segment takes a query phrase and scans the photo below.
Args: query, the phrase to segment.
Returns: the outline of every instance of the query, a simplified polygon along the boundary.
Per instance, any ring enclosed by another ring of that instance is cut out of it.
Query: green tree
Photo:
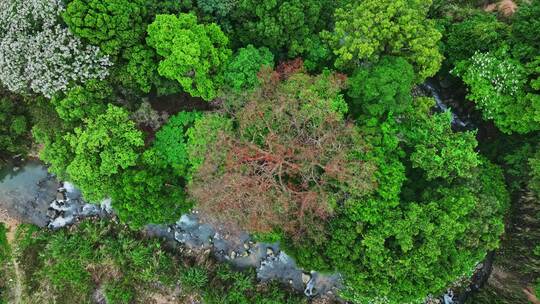
[[[474,15],[458,23],[454,23],[449,27],[447,35],[445,38],[444,50],[447,58],[451,63],[455,63],[461,60],[469,59],[476,52],[485,52],[498,49],[505,43],[510,31],[510,27],[506,23],[498,21],[496,17],[492,14],[482,12]]]
[[[413,146],[413,151],[410,155],[412,166],[423,169],[427,175],[427,180],[432,180],[436,178],[442,178],[446,180],[451,180],[457,178],[471,177],[472,169],[481,163],[475,150],[477,144],[475,132],[465,132],[455,133],[451,128],[451,124],[452,116],[450,110],[444,113],[432,115],[415,122],[415,124],[407,135],[408,145]]]
[[[144,93],[149,93],[153,90],[159,95],[171,95],[181,92],[182,88],[178,82],[163,77],[158,73],[159,57],[154,49],[151,48],[146,45],[138,45],[125,50],[123,57],[126,61],[125,64],[121,65],[118,71],[118,79],[120,80],[120,84],[125,88],[135,88]]]
[[[169,168],[162,168],[155,165],[154,160],[150,159],[144,159],[137,167],[132,167],[115,176],[112,189],[109,193],[112,199],[112,203],[115,211],[122,222],[127,224],[133,229],[139,229],[148,224],[166,224],[176,221],[182,213],[188,212],[192,205],[186,200],[184,190],[184,183],[182,177],[178,176]],[[153,157],[145,155],[145,158]]]
[[[76,127],[72,133],[67,134],[63,137],[69,144],[74,155],[73,159],[67,167],[67,173],[69,177],[82,191],[86,199],[93,201],[100,200],[108,195],[110,183],[114,176],[124,170],[136,164],[139,155],[138,151],[144,144],[141,132],[135,128],[135,124],[129,120],[129,113],[123,109],[109,104],[106,112],[94,117],[89,117],[84,120],[85,124],[80,127]]]
[[[540,35],[540,1],[532,1],[529,3],[520,3],[519,8],[513,18],[512,29],[512,33],[513,53],[515,57],[525,62],[533,59],[540,54],[540,43],[538,38]]]
[[[208,114],[199,119],[195,120],[193,127],[187,130],[186,135],[188,136],[187,147],[188,156],[191,168],[190,174],[197,172],[204,162],[210,150],[218,139],[221,134],[220,132],[227,134],[233,129],[233,124],[232,120],[222,115],[216,114]],[[219,155],[221,153],[214,153]]]
[[[66,169],[73,158],[73,152],[64,137],[69,132],[73,130],[73,126],[68,126],[59,116],[53,103],[43,97],[33,100],[32,107],[28,107],[31,115],[33,127],[32,128],[32,136],[35,142],[39,144],[43,147],[39,155],[40,159],[49,165],[48,171],[57,175],[59,179],[67,180]]]
[[[68,91],[65,95],[56,96],[51,101],[55,108],[60,118],[67,123],[81,123],[84,118],[91,117],[95,117],[105,111],[107,107],[107,102],[112,101],[114,96],[112,88],[106,81],[91,80],[83,85],[74,87]]]
[[[64,20],[72,32],[90,42],[91,44],[98,45],[103,52],[110,55],[118,55],[125,48],[135,45],[144,37],[146,25],[144,20],[147,14],[148,4],[148,0],[73,0],[67,6],[66,10],[62,15]]]
[[[337,234],[329,244],[328,254],[334,257],[333,263],[343,269],[348,269],[349,276],[343,296],[347,299],[362,303],[379,298],[387,298],[389,303],[418,302],[425,300],[425,294],[442,292],[447,286],[465,273],[471,276],[478,261],[483,259],[488,251],[497,247],[500,235],[504,229],[503,215],[508,205],[509,199],[501,170],[494,165],[486,163],[480,167],[474,179],[469,179],[465,186],[438,187],[425,189],[422,194],[420,203],[411,202],[400,207],[401,211],[385,212],[383,221],[372,225],[364,222],[354,210],[361,207],[357,205],[346,212],[349,222],[338,222],[334,224],[341,229],[333,232]],[[346,248],[343,236],[352,234],[345,232],[347,228],[357,230],[359,235]]]
[[[438,50],[437,44],[442,35],[434,28],[434,21],[425,18],[432,0],[419,0],[409,1],[401,0],[367,0],[350,4],[343,8],[335,9],[335,26],[332,32],[324,32],[323,36],[328,40],[337,56],[335,65],[340,68],[354,69],[363,62],[376,62],[381,55],[391,55],[404,57],[414,66],[420,80],[433,75],[438,71],[443,57]]]
[[[400,57],[393,57],[383,56],[379,62],[368,67],[364,67],[358,68],[349,80],[349,87],[348,94],[351,98],[351,112],[354,116],[358,116],[361,112],[367,114],[367,118],[380,117],[384,115],[388,109],[395,113],[402,113],[411,106],[412,98],[410,93],[414,82],[414,71],[412,66],[404,59]]]
[[[239,49],[237,53],[229,63],[225,71],[224,78],[225,76],[225,83],[235,91],[239,93],[254,88],[259,84],[258,73],[262,66],[270,67],[273,68],[273,60],[274,58],[271,52],[265,47],[257,48],[249,44],[247,47]]]
[[[10,156],[16,154],[25,152],[28,148],[29,123],[26,116],[25,106],[21,100],[14,100],[6,96],[0,95],[0,158]]]
[[[190,169],[190,163],[189,156],[187,151],[188,147],[188,133],[190,129],[194,124],[196,120],[202,117],[201,113],[193,112],[180,112],[180,113],[170,118],[168,122],[156,133],[156,137],[152,148],[165,163],[168,166],[172,167],[178,176],[187,177]]]
[[[174,222],[183,213],[187,212],[192,206],[189,200],[185,197],[184,188],[191,175],[191,164],[188,153],[189,141],[188,132],[198,119],[202,119],[202,114],[195,112],[181,112],[171,118],[156,134],[152,146],[144,152],[137,165],[124,171],[115,179],[116,183],[111,193],[115,210],[122,221],[127,223],[133,228],[139,228],[149,223],[167,223]]]
[[[181,14],[177,17],[173,15],[158,15],[153,23],[148,26],[148,36],[147,41],[148,45],[156,49],[157,53],[163,58],[159,64],[158,71],[160,75],[170,79],[177,80],[186,91],[193,96],[201,97],[206,100],[211,100],[216,97],[218,88],[223,84],[223,70],[232,52],[228,47],[228,39],[216,24],[198,24],[196,16],[191,14]]]
[[[325,0],[321,1],[281,0],[240,0],[231,16],[236,38],[240,45],[252,44],[258,47],[263,46],[267,47],[274,52],[290,58],[298,56],[308,51],[313,44],[319,31],[327,28],[330,22],[332,12],[337,2]]]

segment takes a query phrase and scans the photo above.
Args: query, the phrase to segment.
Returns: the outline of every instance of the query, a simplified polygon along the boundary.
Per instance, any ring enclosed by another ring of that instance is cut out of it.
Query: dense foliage
[[[540,1],[410,0],[222,0],[30,0],[5,0],[0,2],[0,159],[19,154],[38,155],[60,179],[76,183],[86,200],[96,203],[110,197],[120,225],[84,223],[74,229],[50,232],[24,226],[18,238],[19,256],[34,303],[62,303],[74,298],[85,304],[97,289],[110,303],[153,302],[152,281],[172,288],[177,282],[185,288],[185,299],[215,303],[298,303],[297,298],[272,286],[255,286],[253,273],[237,273],[223,267],[184,267],[181,261],[155,241],[143,240],[134,231],[148,224],[170,224],[190,210],[234,237],[244,231],[266,241],[278,241],[303,269],[341,273],[344,287],[336,294],[352,303],[422,303],[428,295],[439,295],[470,277],[489,252],[503,246],[496,268],[522,273],[504,276],[516,279],[506,291],[503,303],[526,303],[523,284],[534,285],[540,273],[539,242],[537,212],[540,187]],[[0,267],[2,263],[2,234],[0,230]],[[489,303],[489,291],[481,296]],[[511,266],[521,260],[523,267]]]
[[[336,66],[342,68],[358,66],[363,61],[377,61],[381,55],[393,55],[402,56],[415,66],[419,79],[424,79],[435,74],[439,68],[442,58],[437,49],[436,45],[441,36],[434,26],[433,21],[425,18],[431,1],[418,0],[410,1],[400,0],[394,1],[367,0],[353,3],[343,8],[338,8],[335,13],[336,25],[333,32],[324,34],[330,42],[337,57]]]

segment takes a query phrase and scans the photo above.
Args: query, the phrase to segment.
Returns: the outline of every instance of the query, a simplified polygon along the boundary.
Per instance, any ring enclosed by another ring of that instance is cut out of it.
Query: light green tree
[[[413,167],[421,168],[426,172],[427,180],[432,180],[436,178],[442,178],[448,180],[452,180],[458,178],[470,177],[472,171],[480,162],[478,155],[475,151],[477,144],[474,131],[456,133],[451,128],[451,122],[452,118],[451,113],[448,111],[441,114],[429,115],[416,121],[410,132],[406,132],[408,144],[412,146],[413,150],[410,156]]]
[[[105,111],[107,107],[106,104],[113,99],[113,91],[111,86],[105,81],[91,80],[83,85],[76,86],[71,89],[65,94],[59,94],[51,100],[60,118],[67,123],[80,123],[84,118],[91,117],[95,117]]]
[[[86,118],[82,127],[75,128],[73,132],[64,136],[74,154],[74,158],[67,167],[67,173],[69,177],[82,191],[86,199],[92,201],[99,200],[107,195],[108,187],[113,176],[123,170],[135,165],[139,155],[138,151],[144,144],[141,132],[135,128],[135,124],[129,120],[129,114],[126,110],[109,104],[106,112],[95,117]]]
[[[223,70],[232,53],[228,46],[228,40],[217,24],[198,24],[196,16],[192,14],[180,14],[178,17],[174,15],[157,15],[155,21],[148,26],[148,33],[147,44],[156,49],[157,53],[163,58],[159,64],[158,71],[160,75],[170,79],[177,80],[186,91],[193,96],[201,97],[206,100],[211,100],[216,97],[218,88],[223,84]]]

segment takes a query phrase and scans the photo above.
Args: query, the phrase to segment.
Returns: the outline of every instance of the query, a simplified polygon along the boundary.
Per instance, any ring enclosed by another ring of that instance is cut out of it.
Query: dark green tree
[[[148,4],[148,0],[73,0],[67,6],[66,10],[63,14],[63,18],[66,23],[72,32],[90,42],[91,44],[98,45],[103,52],[110,55],[117,55],[125,48],[136,45],[144,37],[146,25],[145,20],[147,14]]]
[[[30,125],[27,116],[24,103],[20,100],[15,100],[8,97],[0,95],[0,158],[26,152],[29,147],[28,141],[29,129]]]
[[[374,117],[381,117],[389,110],[395,113],[402,113],[411,106],[412,98],[410,93],[414,82],[414,71],[412,65],[404,59],[400,57],[390,57],[384,56],[379,62],[368,67],[359,67],[349,80],[349,87],[348,94],[351,98],[350,107],[352,115],[357,116],[361,113],[366,113],[368,119]]]
[[[112,204],[116,213],[122,222],[127,224],[133,229],[138,229],[143,227],[148,224],[166,224],[174,222],[184,213],[188,212],[192,205],[185,199],[184,186],[185,184],[183,178],[177,175],[169,168],[163,168],[156,165],[156,160],[150,155],[145,155],[145,159],[140,162],[137,167],[131,167],[116,176],[113,182],[113,186],[109,193],[112,199]]]
[[[444,53],[450,63],[454,64],[461,60],[469,59],[476,52],[485,52],[498,49],[505,43],[510,31],[510,27],[505,23],[500,21],[492,14],[482,12],[474,15],[460,22],[451,24],[448,29],[448,33],[444,40]]]
[[[223,18],[230,14],[236,7],[238,4],[239,0],[197,0],[197,6],[203,13]]]
[[[250,44],[247,47],[239,49],[237,53],[229,63],[224,74],[226,86],[227,85],[235,91],[239,93],[253,88],[259,84],[258,73],[263,66],[273,68],[273,55],[266,47],[256,48]]]
[[[540,2],[535,0],[527,3],[520,4],[519,8],[513,18],[512,30],[513,55],[524,62],[527,62],[533,59],[540,54],[540,42],[538,38],[540,35]]]
[[[320,31],[329,27],[332,12],[337,2],[325,0],[320,1],[282,0],[239,0],[237,6],[231,15],[232,22],[234,29],[234,36],[239,45],[253,44],[257,47],[266,46],[273,52],[286,57],[293,58],[305,53],[314,45]]]

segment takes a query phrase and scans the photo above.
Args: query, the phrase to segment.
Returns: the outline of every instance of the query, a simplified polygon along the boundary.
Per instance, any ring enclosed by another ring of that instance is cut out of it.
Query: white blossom
[[[108,57],[101,55],[98,47],[84,45],[80,39],[72,34],[69,30],[61,25],[60,14],[65,10],[61,0],[0,0],[0,83],[9,90],[18,93],[40,93],[49,98],[56,92],[67,90],[69,85],[73,83],[82,83],[89,79],[95,78],[102,79],[108,75],[107,68],[112,65]]]

